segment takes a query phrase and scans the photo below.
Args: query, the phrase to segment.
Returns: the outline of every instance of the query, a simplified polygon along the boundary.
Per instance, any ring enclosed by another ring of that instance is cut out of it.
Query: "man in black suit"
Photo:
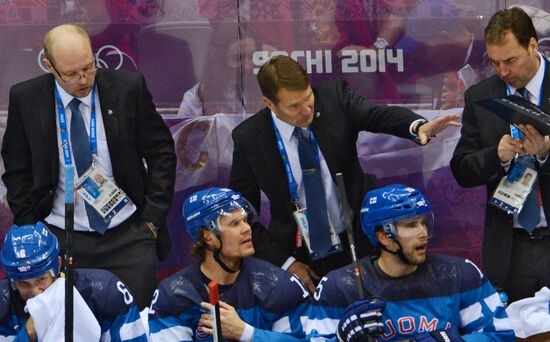
[[[535,221],[531,224],[521,219],[522,211],[517,215],[510,215],[495,206],[487,205],[486,211],[483,248],[483,267],[492,283],[506,291],[511,301],[531,296],[543,286],[550,286],[550,234],[546,223],[550,213],[550,164],[547,160],[550,144],[549,136],[543,136],[531,126],[520,125],[519,129],[524,135],[523,140],[517,129],[476,104],[478,100],[507,95],[519,95],[542,107],[546,112],[550,112],[550,71],[547,60],[539,53],[536,31],[529,16],[518,7],[497,12],[490,20],[485,30],[487,53],[497,74],[469,88],[465,93],[465,106],[463,114],[463,128],[451,162],[451,168],[458,183],[465,188],[486,185],[489,200],[503,178],[526,158],[533,160],[533,168],[538,174],[538,185],[533,188],[536,209],[531,217]]]
[[[75,25],[61,25],[48,32],[44,40],[45,57],[44,62],[51,73],[14,85],[11,89],[7,125],[2,146],[2,155],[5,167],[3,180],[7,188],[7,198],[17,226],[44,220],[65,249],[65,221],[64,200],[69,171],[74,169],[74,180],[91,170],[93,175],[101,175],[120,188],[130,201],[112,217],[105,221],[91,205],[87,205],[82,197],[75,195],[74,238],[74,267],[104,268],[118,275],[130,288],[140,309],[149,304],[156,285],[156,264],[155,245],[159,257],[164,259],[171,245],[165,223],[173,193],[176,160],[172,138],[160,115],[156,111],[143,77],[138,74],[97,68],[89,37],[85,30]]]
[[[267,231],[260,226],[253,227],[253,236],[258,256],[299,275],[310,290],[314,290],[314,280],[331,270],[351,262],[342,212],[347,210],[338,196],[335,180],[336,173],[343,173],[348,202],[352,211],[357,214],[366,190],[375,184],[366,184],[357,154],[356,143],[360,130],[392,134],[400,137],[415,139],[422,144],[426,144],[431,136],[456,123],[457,115],[448,115],[429,122],[405,108],[380,106],[369,103],[350,89],[345,81],[330,82],[311,88],[306,72],[300,64],[288,57],[278,55],[262,66],[258,74],[258,81],[267,107],[242,123],[233,131],[234,149],[230,180],[230,187],[242,193],[259,211],[261,202],[260,191],[264,192],[270,202],[271,222]],[[296,211],[306,208],[306,200],[314,202],[314,198],[307,195],[310,190],[304,184],[311,174],[320,172],[316,196],[324,198],[321,204],[327,228],[312,223],[311,212],[320,212],[309,207],[305,216]],[[306,135],[318,165],[312,168],[305,167],[298,136],[296,132]],[[319,253],[313,249],[313,238],[320,235],[319,229],[327,229],[330,233],[329,249]],[[309,241],[297,227],[296,214],[310,226]],[[356,220],[355,229],[356,247],[369,246],[363,234],[356,232],[360,229]],[[305,245],[311,247],[316,257],[311,256]],[[341,249],[333,236],[339,237]]]

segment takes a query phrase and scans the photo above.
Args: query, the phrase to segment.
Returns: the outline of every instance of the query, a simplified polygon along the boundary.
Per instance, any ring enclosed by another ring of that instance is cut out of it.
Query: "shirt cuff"
[[[427,122],[427,120],[423,119],[418,119],[414,121],[413,121],[409,127],[409,132],[412,137],[418,138],[418,134],[415,134],[413,128],[416,127],[417,123],[423,122]]]
[[[247,323],[245,323],[245,328],[240,338],[239,337],[239,341],[244,342],[252,342],[254,339],[254,327],[253,327]]]
[[[509,170],[511,163],[511,159],[510,161],[502,163],[502,161],[500,164],[503,169],[507,172]]]
[[[281,269],[285,270],[286,271],[296,260],[293,256],[289,257],[281,267]]]

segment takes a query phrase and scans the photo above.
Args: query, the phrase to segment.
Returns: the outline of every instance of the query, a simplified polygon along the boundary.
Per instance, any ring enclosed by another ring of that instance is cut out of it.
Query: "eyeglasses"
[[[90,78],[91,77],[96,73],[98,69],[96,63],[95,58],[91,65],[81,70],[80,72],[73,76],[65,76],[65,78],[63,78],[62,74],[56,69],[55,65],[51,62],[50,63],[52,67],[56,72],[64,83],[73,84],[79,82],[82,77]]]

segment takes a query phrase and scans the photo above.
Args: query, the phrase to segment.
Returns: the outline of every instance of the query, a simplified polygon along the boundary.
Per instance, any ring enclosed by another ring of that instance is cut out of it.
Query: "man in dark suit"
[[[406,109],[398,107],[378,106],[370,103],[350,89],[345,81],[328,82],[312,89],[305,71],[300,64],[288,57],[278,55],[262,66],[258,74],[258,81],[267,107],[242,123],[233,131],[234,149],[230,180],[230,187],[242,193],[260,211],[260,191],[264,192],[270,202],[271,222],[267,231],[260,226],[254,226],[254,242],[258,257],[265,259],[298,275],[310,289],[314,290],[314,280],[331,270],[351,262],[342,212],[350,209],[357,214],[367,188],[374,184],[367,184],[357,156],[356,141],[360,131],[368,131],[392,134],[401,137],[414,139],[425,145],[431,137],[454,123],[458,115],[446,115],[430,122]],[[314,167],[304,167],[301,139],[308,140],[316,163]],[[339,197],[334,178],[337,173],[343,174],[349,208]],[[328,235],[329,247],[320,252],[315,250],[313,239],[322,234]],[[312,173],[319,173],[318,179],[313,196],[309,197],[312,190],[305,185]],[[369,246],[361,233],[355,233],[357,247]],[[309,233],[297,228],[296,215],[300,221],[308,221]],[[320,210],[327,228],[310,222],[321,222],[314,217]],[[316,207],[311,205],[320,197],[325,199]],[[306,207],[306,199],[309,204],[305,215],[300,215]],[[356,221],[355,231],[361,231]],[[329,230],[327,234],[319,229]]]
[[[65,224],[64,197],[70,169],[74,169],[74,181],[90,170],[109,180],[125,193],[129,202],[112,217],[105,219],[80,196],[75,196],[74,236],[73,253],[75,267],[104,268],[118,275],[131,289],[140,308],[149,304],[156,285],[156,264],[155,245],[159,258],[165,258],[171,244],[164,222],[172,200],[176,163],[173,140],[161,117],[156,110],[142,75],[127,72],[97,69],[88,34],[77,25],[61,25],[48,32],[44,40],[45,57],[44,62],[51,73],[14,85],[11,89],[7,124],[2,146],[2,155],[5,167],[3,180],[7,188],[7,198],[17,226],[45,220],[65,250]]]
[[[538,174],[538,184],[533,189],[535,211],[530,217],[535,220],[532,224],[522,219],[522,211],[527,209],[527,201],[519,215],[511,215],[494,206],[487,205],[486,211],[483,248],[483,266],[491,282],[506,291],[511,301],[531,296],[543,286],[550,286],[550,236],[546,221],[550,212],[550,164],[547,160],[550,143],[549,136],[543,136],[531,126],[520,125],[519,129],[524,135],[523,140],[517,129],[476,104],[478,100],[507,95],[519,95],[542,107],[546,112],[550,112],[550,71],[547,60],[539,53],[536,31],[529,16],[518,7],[497,12],[490,20],[485,30],[487,53],[496,71],[495,75],[473,86],[466,91],[461,136],[451,161],[451,168],[458,183],[465,188],[486,185],[488,198],[492,196],[503,177],[527,158],[532,160],[534,169]]]

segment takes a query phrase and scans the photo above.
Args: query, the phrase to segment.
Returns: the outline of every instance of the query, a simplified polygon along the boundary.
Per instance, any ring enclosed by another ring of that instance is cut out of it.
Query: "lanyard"
[[[290,192],[292,201],[295,206],[298,207],[299,199],[296,182],[293,176],[291,167],[288,156],[282,138],[273,118],[272,119],[273,125],[277,141],[277,146],[282,159],[284,165],[287,178],[288,185]],[[320,165],[320,160],[318,152],[318,145],[315,137],[312,131],[308,129],[309,138],[312,145],[315,151],[316,162]]]
[[[57,104],[58,114],[63,155],[65,165],[72,165],[71,151],[70,147],[69,140],[67,125],[66,112],[57,89],[55,87],[55,92]],[[95,87],[94,85],[92,92],[91,112],[90,121],[90,148],[93,156],[97,156],[96,114],[95,107]]]
[[[57,87],[55,87],[55,92],[59,122],[62,147],[64,162],[65,203],[70,204],[74,204],[74,167],[72,160],[68,134],[65,109],[61,100]],[[92,104],[90,122],[90,147],[93,155],[97,156],[96,118],[95,105],[95,85],[92,91]]]
[[[511,129],[511,136],[516,140],[523,140],[524,138],[524,134],[516,127],[512,125],[510,125]],[[542,92],[543,88],[541,83],[541,85],[540,90],[538,98],[538,104],[537,104],[540,108],[542,97]],[[545,75],[546,63],[545,59],[541,57],[541,61],[543,64],[543,75]],[[508,96],[510,96],[511,92],[509,84],[507,82],[506,87],[506,91]]]

